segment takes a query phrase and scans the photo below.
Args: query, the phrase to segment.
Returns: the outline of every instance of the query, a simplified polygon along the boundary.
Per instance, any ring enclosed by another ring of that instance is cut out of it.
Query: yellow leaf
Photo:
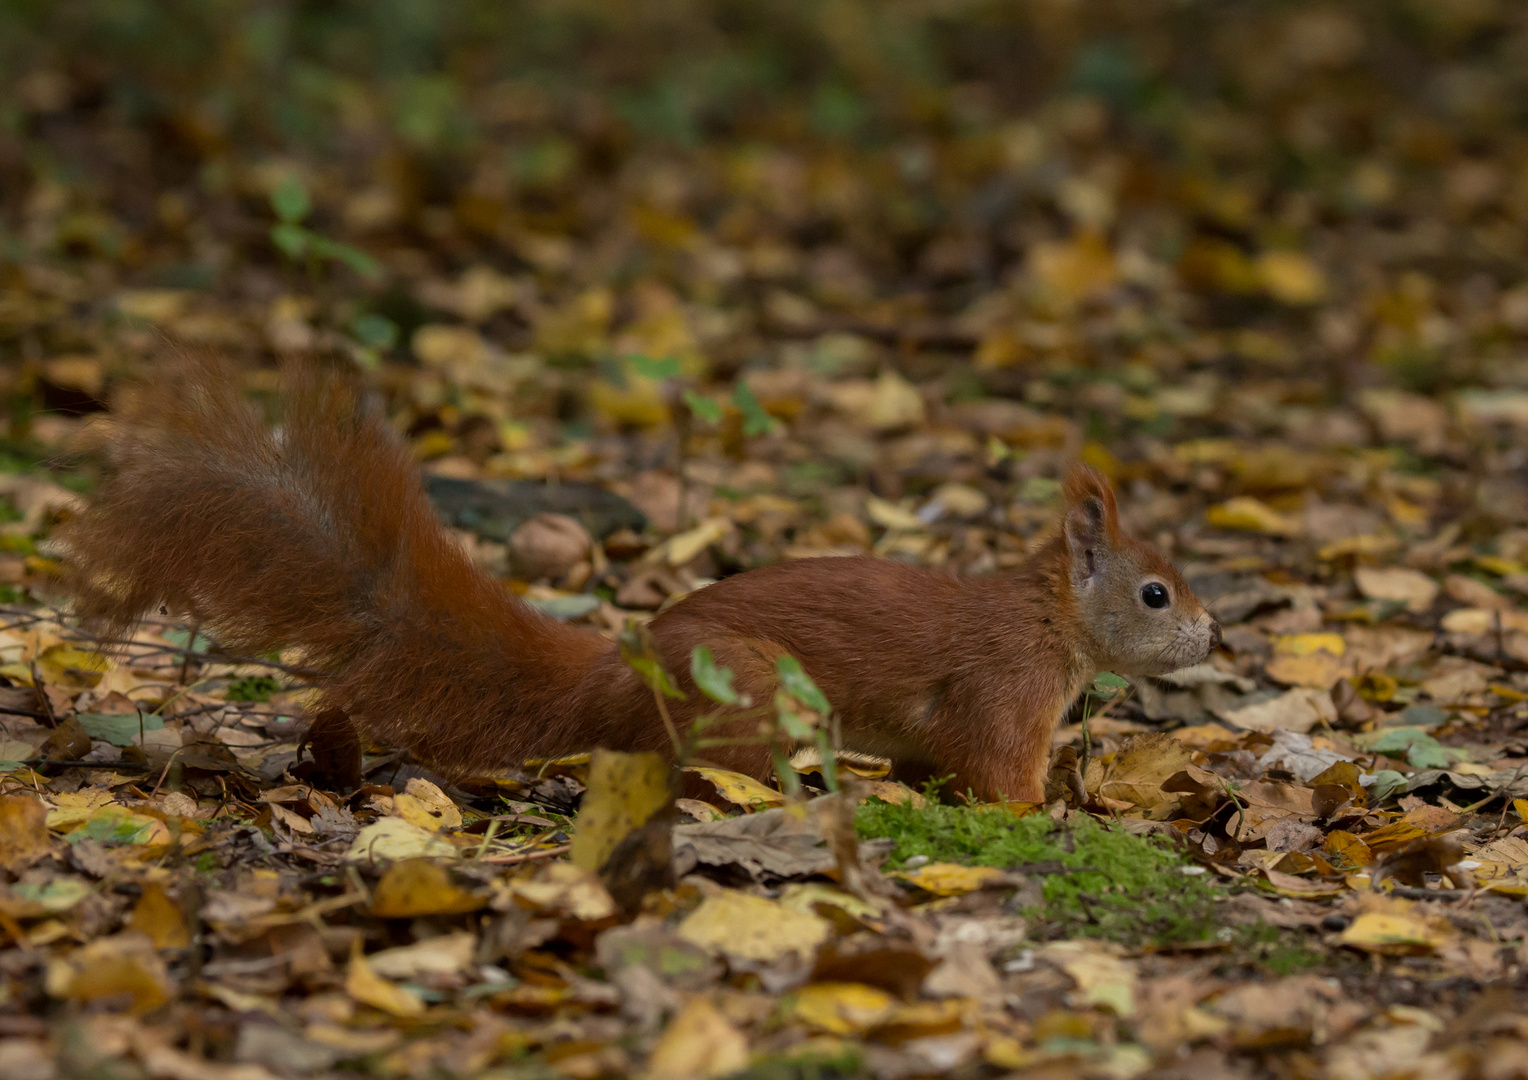
[[[787,801],[784,794],[744,774],[711,767],[691,766],[683,771],[698,775],[712,784],[722,798],[731,803],[751,811],[782,805]]]
[[[1211,507],[1206,511],[1206,521],[1214,527],[1234,531],[1251,532],[1275,536],[1292,536],[1299,533],[1300,527],[1298,523],[1278,513],[1259,500],[1246,496],[1240,496]]]
[[[1059,306],[1070,306],[1092,295],[1112,287],[1118,278],[1118,268],[1113,254],[1104,238],[1095,230],[1082,231],[1073,241],[1037,243],[1031,250],[1028,269],[1048,299]]]
[[[1365,534],[1340,540],[1328,544],[1319,549],[1317,557],[1323,561],[1333,561],[1346,557],[1375,557],[1387,554],[1399,548],[1400,544],[1397,538],[1370,534]]]
[[[1289,305],[1304,305],[1317,302],[1325,295],[1327,286],[1323,273],[1310,258],[1302,253],[1293,251],[1268,251],[1258,257],[1256,267],[1263,289],[1276,300]]]
[[[131,931],[89,942],[66,959],[53,961],[46,973],[47,992],[55,997],[79,1001],[91,1001],[123,995],[131,997],[131,1014],[140,1015],[161,1007],[171,999],[173,987],[164,963],[146,936]]]
[[[353,862],[392,861],[424,857],[449,858],[457,855],[457,849],[448,841],[434,832],[395,816],[384,817],[360,830],[346,854],[346,859]]]
[[[1528,820],[1528,799],[1520,799],[1513,799],[1513,808],[1518,814],[1521,820]]]
[[[1340,937],[1341,943],[1369,952],[1388,954],[1409,954],[1430,952],[1446,942],[1446,937],[1426,920],[1409,912],[1368,912],[1358,916]]]
[[[425,366],[440,369],[450,369],[458,373],[467,373],[483,365],[492,352],[489,345],[475,330],[463,326],[444,324],[425,324],[416,329],[411,340],[412,352]]]
[[[18,874],[50,851],[47,826],[48,808],[40,799],[29,795],[7,795],[0,798],[0,868]]]
[[[596,412],[617,425],[642,428],[658,427],[668,422],[669,408],[659,383],[633,373],[627,373],[624,385],[619,386],[609,380],[595,379],[590,382],[588,392],[590,405]]]
[[[1351,673],[1350,665],[1337,656],[1325,651],[1320,651],[1307,654],[1274,656],[1265,667],[1266,674],[1272,679],[1284,685],[1329,690],[1342,678]]]
[[[144,883],[142,894],[130,917],[129,928],[147,935],[157,949],[183,948],[190,944],[190,936],[179,907],[167,894],[162,884],[155,880]]]
[[[654,753],[623,753],[596,748],[591,759],[586,793],[574,827],[569,856],[574,865],[591,872],[597,871],[620,843],[672,800],[671,767],[662,756]]]
[[[98,789],[87,789],[79,792],[54,794],[51,798],[54,807],[47,812],[46,823],[48,828],[66,833],[88,820],[93,812],[101,807],[114,804],[114,799],[111,791]]]
[[[1347,647],[1345,639],[1340,634],[1327,632],[1287,635],[1280,636],[1273,641],[1275,654],[1289,656],[1306,656],[1314,653],[1323,652],[1339,657],[1344,655]]]
[[[355,1000],[397,1017],[408,1018],[422,1015],[425,1011],[425,1004],[420,998],[401,987],[384,979],[375,972],[360,951],[359,938],[356,947],[351,957],[345,980],[345,990]]]
[[[707,547],[725,537],[734,527],[727,518],[712,518],[685,532],[671,537],[663,546],[664,556],[671,566],[683,566],[701,554]]]
[[[687,1003],[674,1018],[654,1048],[648,1064],[647,1076],[652,1080],[708,1080],[741,1071],[748,1063],[747,1038],[704,996],[696,996]]]
[[[959,864],[943,862],[931,862],[914,870],[898,872],[892,875],[937,896],[955,896],[975,891],[990,885],[1008,881],[1009,877],[1004,871],[991,867],[964,866]]]
[[[870,495],[866,501],[866,513],[874,523],[888,529],[900,531],[923,531],[928,527],[917,515],[886,500]]]
[[[692,944],[741,960],[769,963],[791,955],[807,958],[828,938],[830,923],[813,913],[795,911],[776,901],[729,889],[704,900],[678,927],[679,936]]]
[[[111,664],[109,658],[67,643],[60,643],[48,647],[37,656],[36,665],[48,683],[71,689],[87,689],[95,687]]]
[[[1518,560],[1489,555],[1475,555],[1473,559],[1474,564],[1490,573],[1504,577],[1521,574],[1528,570],[1528,566]]]
[[[185,308],[189,302],[192,294],[185,290],[167,289],[138,289],[119,292],[115,300],[115,305],[119,313],[128,318],[154,323],[163,323],[175,319]]]
[[[835,887],[817,882],[791,884],[781,893],[780,902],[793,910],[818,913],[818,908],[824,906],[842,912],[853,919],[863,920],[875,919],[883,913],[878,906]]]
[[[897,805],[907,804],[919,809],[927,804],[927,799],[921,794],[901,783],[884,780],[866,780],[860,786],[864,798],[878,798],[885,802]]]
[[[413,858],[394,863],[379,882],[372,899],[372,915],[384,918],[404,918],[420,916],[458,914],[477,910],[486,905],[484,899],[457,886],[452,880],[446,865],[430,858]]]
[[[448,797],[434,784],[421,778],[409,779],[405,792],[394,796],[394,806],[396,815],[406,821],[431,831],[460,827],[462,823],[461,813],[452,800]]]
[[[823,982],[809,985],[797,992],[792,1010],[793,1018],[821,1031],[836,1035],[852,1035],[859,1034],[889,1018],[897,1009],[897,1000],[887,992],[864,984]]]

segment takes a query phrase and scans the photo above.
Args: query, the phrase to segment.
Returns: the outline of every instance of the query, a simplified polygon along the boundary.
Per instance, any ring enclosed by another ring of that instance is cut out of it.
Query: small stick
[[[540,851],[514,855],[486,858],[480,861],[486,864],[497,865],[507,865],[565,854],[570,848],[571,844],[564,844],[556,847]]]

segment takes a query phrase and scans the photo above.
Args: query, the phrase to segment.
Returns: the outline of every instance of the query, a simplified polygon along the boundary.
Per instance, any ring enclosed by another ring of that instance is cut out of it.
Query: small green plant
[[[620,639],[622,658],[650,688],[680,763],[694,760],[710,747],[757,744],[768,745],[783,791],[793,798],[801,794],[800,777],[790,765],[790,749],[803,743],[816,745],[821,759],[823,780],[829,791],[838,791],[835,757],[827,723],[832,711],[828,700],[795,658],[784,654],[776,659],[777,690],[771,703],[758,703],[736,689],[734,671],[716,663],[709,647],[695,646],[690,657],[690,676],[697,690],[717,707],[695,718],[685,733],[680,732],[668,712],[667,700],[688,700],[688,695],[678,687],[662,664],[650,632],[645,626],[631,625]],[[707,736],[706,731],[723,723],[751,719],[758,721],[758,734],[746,736]]]
[[[1204,940],[1215,934],[1213,907],[1216,892],[1201,870],[1164,843],[1105,827],[1085,815],[1076,815],[1063,826],[1042,815],[1019,816],[1002,807],[892,805],[872,798],[860,808],[855,824],[864,839],[889,838],[895,841],[889,865],[899,867],[912,857],[1025,871],[1043,876],[1043,905],[1021,912],[1038,924],[1041,937],[1092,936],[1133,943],[1165,943]]]
[[[233,702],[268,702],[275,693],[282,689],[280,682],[272,676],[260,675],[237,679],[230,683],[225,692],[225,700]]]
[[[351,246],[324,236],[302,224],[312,212],[311,198],[301,180],[294,175],[289,175],[270,193],[270,205],[278,220],[270,230],[270,240],[282,253],[294,262],[305,262],[312,277],[316,278],[322,265],[329,262],[341,263],[364,277],[373,278],[380,275],[381,267],[371,256]]]

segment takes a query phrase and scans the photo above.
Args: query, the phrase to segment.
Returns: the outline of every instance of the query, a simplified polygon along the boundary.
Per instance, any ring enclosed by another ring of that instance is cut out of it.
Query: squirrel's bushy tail
[[[117,633],[159,608],[194,619],[225,648],[251,653],[295,646],[322,676],[324,706],[341,708],[377,741],[410,748],[450,772],[485,769],[558,748],[578,731],[586,675],[611,646],[594,633],[562,625],[533,611],[476,566],[434,516],[405,443],[341,379],[305,369],[288,373],[279,427],[271,430],[243,397],[231,373],[209,360],[187,360],[111,424],[109,444],[113,470],[85,511],[60,531],[80,615]]]

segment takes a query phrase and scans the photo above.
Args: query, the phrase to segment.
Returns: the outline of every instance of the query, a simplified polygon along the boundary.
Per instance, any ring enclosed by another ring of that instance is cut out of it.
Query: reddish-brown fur
[[[670,750],[651,692],[624,663],[612,641],[536,613],[473,564],[432,513],[405,445],[338,381],[299,373],[284,398],[283,426],[273,435],[215,365],[188,365],[174,390],[157,392],[117,425],[111,442],[117,468],[86,511],[63,531],[81,616],[121,631],[158,605],[197,619],[227,647],[252,651],[297,646],[324,675],[323,698],[380,743],[404,747],[456,775],[592,748]],[[892,757],[911,770],[956,775],[956,790],[973,789],[981,798],[1039,799],[1053,728],[1069,703],[1099,667],[1146,674],[1202,660],[1219,632],[1166,560],[1121,532],[1109,486],[1096,472],[1078,467],[1067,477],[1064,527],[1021,568],[1001,576],[967,579],[870,557],[797,560],[755,570],[698,590],[655,618],[650,626],[663,660],[690,698],[672,703],[674,721],[684,727],[702,706],[688,675],[691,648],[706,644],[757,703],[772,699],[775,657],[792,653],[824,691],[840,717],[845,747]],[[762,778],[770,772],[769,752],[755,745],[709,750],[709,760]],[[1136,596],[1143,575],[1171,589],[1171,617],[1145,610]]]

